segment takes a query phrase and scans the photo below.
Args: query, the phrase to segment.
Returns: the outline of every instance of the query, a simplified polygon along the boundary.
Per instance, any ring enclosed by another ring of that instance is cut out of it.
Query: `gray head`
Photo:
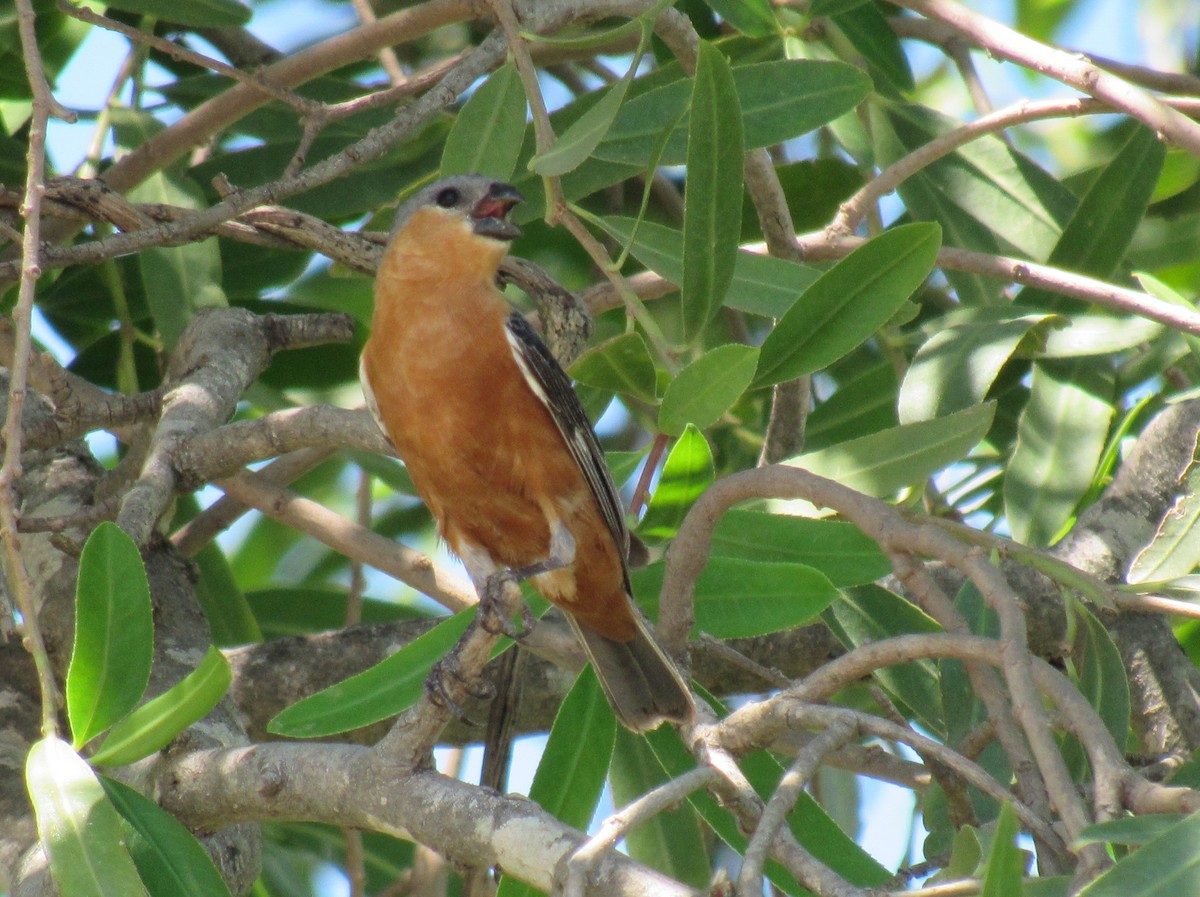
[[[525,198],[510,184],[480,175],[459,175],[440,180],[421,189],[400,206],[395,216],[391,234],[395,235],[420,208],[437,207],[449,213],[461,215],[477,235],[503,241],[510,241],[521,235],[519,227],[507,219],[507,215],[516,204]]]

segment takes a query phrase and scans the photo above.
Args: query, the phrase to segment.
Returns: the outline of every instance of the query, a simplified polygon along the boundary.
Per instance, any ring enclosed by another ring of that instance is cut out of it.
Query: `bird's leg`
[[[529,578],[566,567],[574,562],[576,547],[574,538],[558,519],[552,522],[549,555],[543,560],[521,567],[501,569],[488,576],[480,593],[480,613],[481,625],[491,634],[503,634],[517,641],[532,629],[536,621],[525,601],[520,601],[521,625],[514,627],[504,609],[504,591],[509,583],[516,585]]]

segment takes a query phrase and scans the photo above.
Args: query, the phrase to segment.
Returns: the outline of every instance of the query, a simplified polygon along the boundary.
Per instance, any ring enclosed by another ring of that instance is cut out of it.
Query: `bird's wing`
[[[628,556],[629,538],[621,503],[593,429],[567,375],[540,338],[521,314],[514,311],[506,320],[506,337],[526,381],[549,411],[571,454],[585,478],[624,560]]]

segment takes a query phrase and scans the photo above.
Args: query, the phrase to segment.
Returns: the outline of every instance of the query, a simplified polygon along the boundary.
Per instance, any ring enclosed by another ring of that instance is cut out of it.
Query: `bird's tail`
[[[626,727],[636,732],[648,731],[667,721],[685,723],[694,717],[695,709],[690,691],[678,669],[649,631],[644,621],[637,614],[637,630],[633,638],[625,642],[609,639],[575,620],[572,615],[566,615],[583,645],[618,720]]]

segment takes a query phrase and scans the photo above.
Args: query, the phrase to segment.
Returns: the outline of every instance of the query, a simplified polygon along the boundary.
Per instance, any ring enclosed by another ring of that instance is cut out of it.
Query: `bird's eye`
[[[452,187],[447,187],[438,192],[436,199],[436,203],[443,208],[451,208],[458,204],[460,198],[460,194],[458,190]]]

